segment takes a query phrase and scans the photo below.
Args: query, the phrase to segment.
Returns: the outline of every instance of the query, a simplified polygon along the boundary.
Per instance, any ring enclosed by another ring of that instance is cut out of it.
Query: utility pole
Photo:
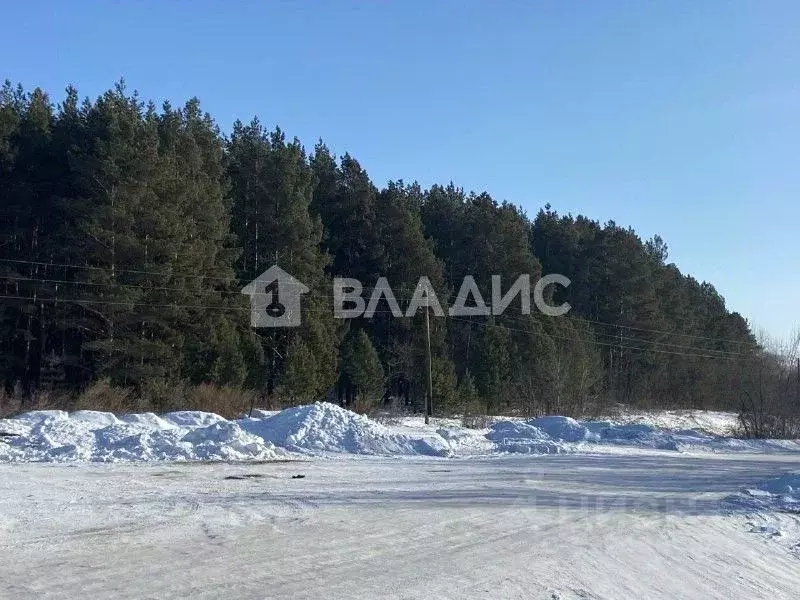
[[[426,290],[426,308],[425,319],[426,323],[427,353],[427,365],[428,373],[427,390],[425,406],[425,416],[424,421],[426,425],[429,424],[429,416],[432,412],[432,360],[431,355],[430,332],[429,307],[429,299],[428,290]]]

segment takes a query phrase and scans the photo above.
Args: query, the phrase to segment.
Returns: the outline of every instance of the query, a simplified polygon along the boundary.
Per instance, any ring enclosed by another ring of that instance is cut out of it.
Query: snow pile
[[[493,424],[485,437],[494,443],[497,451],[502,452],[544,454],[553,454],[565,451],[565,446],[556,442],[542,430],[530,423],[519,421],[500,421]]]
[[[646,424],[660,429],[679,430],[693,430],[716,436],[729,436],[734,435],[739,426],[738,415],[733,412],[694,410],[682,410],[634,411],[624,411],[614,419],[623,424]]]
[[[663,450],[679,450],[678,443],[670,431],[660,429],[643,423],[622,425],[604,422],[588,422],[587,427],[593,434],[593,440],[606,444]]]
[[[617,424],[605,422],[586,422],[586,426],[598,435],[602,444],[697,453],[734,452],[769,453],[800,452],[800,443],[796,440],[753,439],[740,439],[711,434],[697,429],[666,429],[643,423]]]
[[[13,419],[0,420],[0,462],[112,462],[272,459],[288,455],[286,450],[305,454],[338,453],[377,455],[411,455],[450,456],[457,447],[466,448],[476,435],[460,435],[453,431],[446,440],[433,429],[419,435],[399,434],[370,419],[328,403],[319,403],[285,410],[276,414],[258,413],[258,417],[229,421],[215,414],[196,411],[179,411],[158,416],[152,413],[121,415],[91,411],[79,411],[70,414],[62,411],[40,411],[27,413]]]
[[[448,444],[438,435],[416,438],[393,432],[385,426],[363,415],[357,414],[330,403],[319,402],[314,404],[287,409],[267,419],[244,419],[237,422],[249,433],[291,451],[305,453],[341,453],[379,455],[416,455],[445,456],[450,453]]]
[[[533,426],[541,430],[554,440],[575,443],[589,440],[592,441],[599,441],[599,437],[595,434],[591,433],[586,427],[574,419],[563,416],[544,416],[528,422]]]
[[[179,411],[165,414],[162,418],[168,424],[179,427],[192,428],[210,426],[225,421],[224,418],[213,413],[198,411]]]
[[[167,429],[171,427],[171,424],[154,413],[149,412],[147,413],[138,413],[121,415],[119,419],[123,422],[128,424],[141,426],[145,428],[162,429]]]
[[[449,425],[451,426],[439,427],[436,431],[437,434],[449,448],[451,453],[458,456],[481,455],[486,455],[495,450],[494,444],[486,437],[487,430],[479,430]]]
[[[499,421],[492,425],[486,437],[495,443],[496,451],[548,454],[579,451],[589,445],[599,444],[652,449],[678,450],[677,442],[671,437],[670,432],[662,431],[647,425],[619,425],[606,421],[582,423],[571,418],[562,416],[546,416],[527,421]]]
[[[794,472],[766,482],[756,488],[744,490],[738,494],[726,498],[723,502],[732,507],[756,511],[765,510],[776,510],[795,513],[800,513],[800,472]]]
[[[94,411],[79,411],[71,414],[61,411],[38,411],[0,421],[0,432],[8,433],[0,439],[0,462],[107,462],[272,459],[285,455],[270,443],[248,433],[234,422],[227,421],[217,415],[194,411],[167,414],[162,418],[150,413],[117,417],[113,414]]]
[[[498,420],[487,429],[466,429],[453,419],[434,419],[434,424],[426,424],[418,417],[388,419],[385,424],[327,402],[289,408],[280,412],[254,411],[254,417],[229,421],[215,414],[196,411],[181,411],[158,415],[151,413],[119,415],[94,411],[36,411],[0,421],[0,462],[105,462],[275,459],[292,452],[307,455],[349,454],[387,456],[471,456],[504,453],[548,454],[583,452],[627,452],[631,449],[676,451],[698,453],[723,452],[800,453],[800,440],[753,440],[724,437],[696,429],[668,429],[644,422],[580,421],[564,416],[546,416],[526,421],[515,419]],[[749,497],[758,497],[761,492],[752,492]],[[693,422],[702,421],[696,414]]]
[[[687,430],[673,430],[661,428],[643,422],[622,424],[609,421],[579,421],[563,416],[547,416],[528,421],[508,420],[495,422],[485,436],[493,443],[496,452],[517,452],[547,454],[568,452],[589,451],[599,446],[635,448],[645,450],[661,450],[700,453],[729,452],[772,453],[800,452],[800,440],[760,440],[728,438],[693,429]]]
[[[182,442],[192,444],[196,456],[201,459],[212,459],[239,460],[243,458],[273,458],[277,453],[273,445],[260,438],[249,433],[237,423],[223,420],[208,426],[196,429],[190,432],[182,438]]]

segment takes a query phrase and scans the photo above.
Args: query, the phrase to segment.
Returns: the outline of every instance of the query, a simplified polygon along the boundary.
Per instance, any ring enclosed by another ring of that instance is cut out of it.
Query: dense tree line
[[[75,390],[99,379],[134,388],[175,381],[239,385],[285,403],[327,398],[368,407],[390,402],[412,410],[422,407],[428,377],[424,314],[397,320],[383,300],[372,318],[333,319],[331,278],[352,277],[362,281],[367,298],[380,277],[386,277],[402,307],[408,304],[421,276],[426,276],[446,310],[467,275],[473,276],[483,298],[491,306],[493,274],[510,286],[521,274],[561,273],[573,281],[567,289],[547,288],[551,301],[573,306],[566,318],[524,313],[517,298],[502,315],[431,318],[432,379],[435,410],[451,412],[583,413],[610,402],[658,406],[739,408],[742,364],[761,352],[743,317],[731,311],[711,284],[698,282],[668,262],[667,245],[658,237],[644,241],[631,229],[555,212],[548,204],[531,219],[517,206],[450,185],[427,188],[397,180],[379,189],[352,155],[335,157],[322,142],[310,153],[280,130],[268,131],[257,121],[236,124],[226,136],[193,99],[181,108],[144,102],[120,84],[93,101],[80,99],[72,87],[58,106],[40,89],[28,93],[7,83],[0,92],[0,377],[8,390],[15,387],[28,394],[47,386]],[[304,298],[301,328],[251,330],[247,299],[239,293],[242,286],[276,263],[312,289]]]

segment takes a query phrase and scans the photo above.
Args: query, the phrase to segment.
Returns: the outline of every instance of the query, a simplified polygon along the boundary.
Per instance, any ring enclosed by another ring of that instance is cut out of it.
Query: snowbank
[[[663,450],[679,450],[678,443],[669,430],[662,430],[647,424],[631,424],[625,425],[607,424],[602,421],[599,425],[590,423],[587,425],[596,437],[596,441],[608,444]]]
[[[733,436],[739,426],[738,415],[732,412],[697,410],[670,410],[648,411],[631,411],[627,410],[616,416],[615,420],[622,424],[645,424],[659,429],[680,430],[693,430],[717,436]]]
[[[563,452],[565,447],[555,441],[543,431],[532,424],[520,421],[500,421],[491,425],[489,433],[485,436],[495,444],[497,451],[504,452],[546,454],[552,454]]]
[[[238,425],[214,414],[191,411],[166,415],[162,418],[150,413],[117,417],[112,414],[92,411],[79,411],[71,414],[61,411],[39,411],[21,415],[14,419],[0,420],[0,432],[8,434],[0,438],[0,462],[107,462],[272,459],[286,455],[272,444],[249,434]]]
[[[152,413],[121,415],[91,411],[79,411],[71,414],[61,411],[36,411],[0,422],[0,462],[113,462],[271,459],[288,456],[287,451],[307,454],[341,453],[376,455],[412,455],[449,456],[458,441],[446,440],[434,431],[425,436],[415,437],[396,433],[367,417],[356,414],[329,403],[318,403],[285,410],[264,418],[252,418],[229,421],[215,414],[196,411],[181,411],[158,416]]]
[[[533,420],[529,423],[539,429],[555,440],[574,443],[588,440],[599,441],[599,437],[592,433],[583,425],[574,419],[563,416],[545,416]]]
[[[224,421],[224,418],[213,413],[198,411],[180,411],[168,413],[163,416],[163,420],[172,425],[180,427],[206,427]]]
[[[764,510],[777,510],[795,513],[800,513],[800,472],[794,472],[766,482],[756,488],[746,489],[739,493],[725,499],[725,503],[731,506],[757,511]]]
[[[151,413],[119,415],[94,411],[37,411],[0,421],[0,462],[76,462],[229,460],[272,459],[295,453],[306,455],[447,456],[468,456],[510,453],[547,454],[601,451],[627,452],[626,448],[702,453],[715,452],[748,452],[771,453],[800,452],[800,440],[743,440],[712,434],[696,428],[670,429],[644,422],[580,421],[564,416],[549,416],[528,420],[500,420],[484,430],[465,429],[452,419],[434,419],[435,424],[427,425],[418,417],[389,420],[387,425],[329,403],[317,403],[276,412],[254,411],[254,417],[229,421],[215,414],[196,411],[181,411],[158,415]],[[692,418],[694,423],[703,421],[696,413]]]
[[[247,432],[294,452],[309,453],[322,452],[379,455],[420,455],[445,456],[449,454],[449,447],[440,436],[436,435],[425,438],[416,438],[392,432],[385,426],[365,416],[357,414],[330,403],[320,402],[314,404],[287,409],[273,416],[263,419],[245,419],[238,421]]]
[[[800,452],[800,440],[762,440],[729,438],[710,434],[696,429],[676,430],[660,428],[643,422],[622,424],[609,421],[579,421],[563,416],[548,416],[526,421],[497,421],[486,435],[498,452],[518,452],[547,454],[590,450],[599,446],[635,448],[646,450],[660,450],[696,453],[733,452],[771,453]]]

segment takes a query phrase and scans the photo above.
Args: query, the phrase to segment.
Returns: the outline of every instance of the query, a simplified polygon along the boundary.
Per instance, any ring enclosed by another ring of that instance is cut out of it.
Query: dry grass
[[[18,391],[10,393],[0,389],[0,419],[33,410],[91,410],[116,413],[147,412],[162,413],[181,410],[196,410],[215,413],[226,418],[237,418],[247,413],[258,397],[255,391],[235,386],[204,383],[196,386],[180,382],[152,381],[138,391],[131,387],[120,387],[112,385],[108,380],[98,380],[79,393],[75,394],[41,391],[37,392],[30,398]]]
[[[9,393],[4,389],[0,389],[0,418],[4,418],[10,416],[15,410],[19,408],[19,401],[13,393]]]
[[[108,380],[99,380],[86,388],[83,392],[79,394],[74,404],[75,410],[89,410],[104,411],[116,413],[137,412],[140,408],[141,401],[132,388],[113,387]]]
[[[493,422],[493,417],[483,414],[466,414],[462,416],[462,426],[471,429],[485,429],[491,426]]]
[[[221,386],[213,384],[201,384],[190,389],[188,396],[188,404],[192,409],[215,413],[229,419],[236,418],[248,412],[251,406],[255,404],[256,392],[236,386],[227,385]]]
[[[372,411],[369,415],[371,419],[380,423],[386,426],[394,426],[402,424],[402,415],[383,411]]]
[[[25,412],[37,410],[70,410],[72,405],[73,398],[67,394],[44,391],[38,391],[31,396],[27,396],[16,390],[10,393],[4,390],[0,390],[0,418],[10,417]]]
[[[360,396],[357,396],[353,401],[351,405],[347,407],[350,410],[355,413],[364,415],[368,415],[373,412],[374,408],[374,403],[367,399]]]

